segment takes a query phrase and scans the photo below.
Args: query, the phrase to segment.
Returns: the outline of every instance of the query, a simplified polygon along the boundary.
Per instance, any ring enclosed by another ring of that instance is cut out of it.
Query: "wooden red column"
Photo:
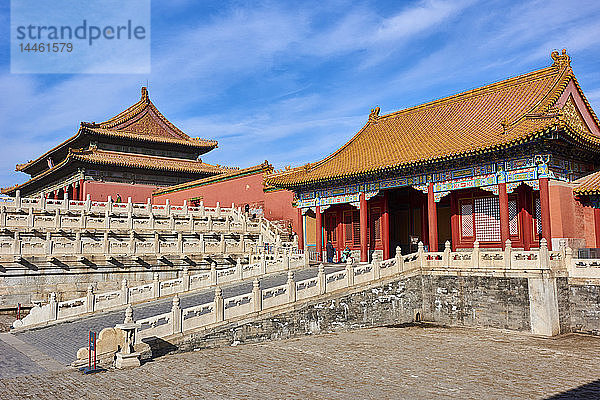
[[[301,251],[302,250],[304,249],[303,226],[303,218],[302,209],[298,207],[297,231],[298,239],[298,247]]]
[[[541,226],[542,234],[542,238],[545,238],[547,242],[548,248],[550,251],[552,249],[551,240],[551,227],[549,197],[549,182],[548,178],[539,178],[540,196],[541,218],[542,228]]]
[[[57,190],[55,190],[53,194],[53,198],[54,200],[58,200],[59,195],[59,191]]]
[[[382,234],[383,248],[383,259],[386,260],[390,258],[390,246],[389,223],[389,215],[388,192],[384,190],[383,195],[383,199],[382,222],[382,226],[383,230]]]
[[[316,245],[317,261],[322,261],[322,218],[320,206],[316,206]]]
[[[71,199],[74,200],[79,200],[78,197],[78,191],[75,183],[73,183],[72,186],[71,195]]]
[[[84,181],[82,178],[79,182],[79,200],[85,200],[84,195]]]
[[[359,214],[360,232],[361,253],[360,262],[368,262],[368,238],[367,231],[368,227],[367,212],[367,204],[366,199],[364,193],[360,193],[360,210]]]
[[[452,251],[456,251],[459,242],[460,232],[460,213],[458,204],[458,200],[455,192],[450,192],[451,214],[451,236],[452,244],[451,242]]]
[[[596,248],[600,248],[600,208],[594,208],[594,222],[595,228],[596,244]]]
[[[504,250],[506,240],[508,240],[510,236],[509,217],[507,186],[506,183],[498,183],[499,199],[500,223],[501,245]]]
[[[438,240],[437,217],[437,208],[434,196],[433,188],[433,184],[434,183],[430,182],[428,188],[428,220],[429,242],[429,251],[438,252]]]

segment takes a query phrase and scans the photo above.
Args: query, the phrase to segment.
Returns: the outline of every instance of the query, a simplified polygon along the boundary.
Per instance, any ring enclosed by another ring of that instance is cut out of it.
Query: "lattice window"
[[[372,208],[370,214],[370,220],[368,224],[370,228],[369,233],[369,241],[373,240],[374,241],[381,241],[381,212],[380,208]]]
[[[489,242],[490,241],[501,241],[500,228],[500,216],[499,199],[496,197],[485,197],[483,198],[476,198],[474,202],[474,215],[476,240]]]
[[[352,212],[350,211],[346,211],[348,212],[344,212],[344,238],[345,242],[347,242],[351,243],[352,241]]]
[[[510,235],[518,235],[518,213],[517,200],[515,199],[510,199],[508,203],[509,219],[509,223]]]
[[[353,240],[353,244],[356,246],[360,246],[360,218],[359,211],[353,211],[352,218],[352,226]]]
[[[473,206],[471,202],[461,202],[461,231],[463,237],[473,237],[474,233],[473,218]]]
[[[540,199],[539,197],[535,197],[534,206],[535,204],[535,232],[539,235],[541,235],[542,231],[541,210],[541,204]]]

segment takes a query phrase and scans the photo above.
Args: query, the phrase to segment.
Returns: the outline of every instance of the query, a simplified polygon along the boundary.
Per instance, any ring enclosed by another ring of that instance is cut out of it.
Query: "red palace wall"
[[[297,210],[292,207],[293,194],[291,191],[283,190],[264,192],[263,187],[263,173],[259,172],[254,174],[230,179],[224,181],[211,183],[200,186],[183,189],[170,193],[153,196],[153,204],[165,204],[167,198],[172,205],[182,205],[184,200],[197,199],[202,200],[205,206],[214,207],[218,201],[222,207],[230,207],[232,203],[237,207],[244,207],[247,203],[252,208],[262,208],[266,218],[270,220],[287,220],[292,224],[293,230],[297,233]]]
[[[152,199],[152,192],[158,189],[158,186],[139,184],[131,184],[108,182],[86,181],[85,180],[83,190],[83,198],[84,200],[89,193],[91,197],[91,200],[100,201],[106,201],[109,195],[114,202],[119,194],[122,202],[127,202],[129,196],[134,203],[146,203],[148,198]]]
[[[553,238],[567,238],[576,240],[581,239],[586,242],[578,245],[582,247],[596,247],[596,240],[594,216],[594,208],[583,206],[580,202],[575,200],[572,191],[574,185],[564,182],[550,181],[549,191],[550,203],[551,233]]]

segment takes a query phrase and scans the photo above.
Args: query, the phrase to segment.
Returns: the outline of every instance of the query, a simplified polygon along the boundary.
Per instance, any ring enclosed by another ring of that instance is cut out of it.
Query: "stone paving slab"
[[[120,310],[98,314],[72,321],[61,323],[17,333],[14,335],[21,341],[27,343],[63,365],[68,365],[75,360],[78,349],[87,346],[88,334],[90,330],[98,332],[107,327],[113,327],[117,324],[123,322],[124,316],[124,310]],[[134,319],[140,319],[171,311],[172,302],[170,298],[134,305]],[[197,292],[180,295],[182,309],[183,308],[210,302],[214,300],[214,289],[208,289]],[[222,287],[224,298],[231,297],[251,292],[252,288],[252,280]],[[265,289],[284,284],[287,280],[287,272],[267,276],[260,279],[261,288]],[[296,281],[312,278],[316,276],[318,271],[318,267],[311,267],[301,270],[295,271],[294,275]],[[331,266],[326,268],[326,274],[337,270],[341,270],[343,266]],[[2,357],[0,353],[0,369],[2,366]]]
[[[600,360],[597,355],[599,338],[577,335],[568,335],[555,338],[538,338],[522,334],[487,330],[408,327],[404,328],[380,328],[311,336],[285,340],[225,347],[165,356],[131,370],[114,370],[92,375],[84,375],[75,371],[57,372],[0,380],[0,398],[63,399],[190,399],[195,398],[218,399],[551,399],[600,399]]]

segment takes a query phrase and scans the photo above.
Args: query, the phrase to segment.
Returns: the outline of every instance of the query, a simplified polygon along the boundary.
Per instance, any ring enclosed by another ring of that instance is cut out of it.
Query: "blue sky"
[[[550,65],[550,51],[567,47],[578,79],[597,114],[600,110],[600,1],[553,0],[537,1],[378,1],[254,2],[238,1],[152,0],[152,73],[147,75],[57,75],[11,74],[9,55],[9,1],[0,3],[0,187],[26,181],[27,175],[14,172],[15,163],[31,160],[76,132],[80,121],[104,121],[139,99],[140,86],[149,82],[150,97],[165,115],[189,135],[219,140],[219,147],[202,158],[207,162],[246,167],[268,160],[279,168],[313,162],[335,151],[363,126],[372,107],[379,106],[384,114]]]

